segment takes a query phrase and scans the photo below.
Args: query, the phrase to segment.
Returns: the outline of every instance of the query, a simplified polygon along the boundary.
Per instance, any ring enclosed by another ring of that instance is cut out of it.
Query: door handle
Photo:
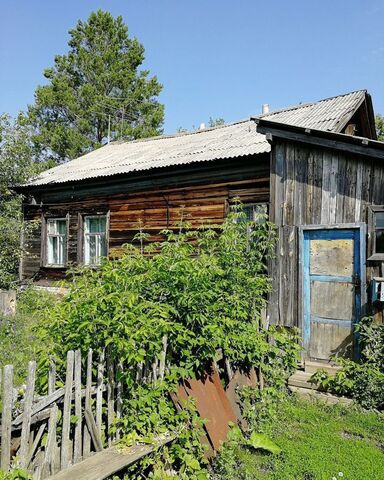
[[[360,276],[356,273],[355,273],[352,278],[352,282],[356,290],[360,290],[361,286],[361,281]]]

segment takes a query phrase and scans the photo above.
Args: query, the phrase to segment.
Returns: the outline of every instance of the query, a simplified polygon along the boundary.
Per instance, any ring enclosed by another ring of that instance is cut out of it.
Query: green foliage
[[[34,158],[34,151],[31,139],[31,130],[20,121],[14,121],[6,114],[0,116],[0,288],[6,289],[10,288],[17,278],[17,272],[19,261],[23,252],[20,243],[20,236],[23,229],[21,202],[21,196],[14,193],[10,188],[14,185],[22,183],[32,176],[49,167],[49,164],[36,162]],[[32,222],[24,226],[26,235],[37,226]]]
[[[128,444],[136,439],[163,433],[170,430],[178,432],[178,439],[162,452],[164,471],[176,470],[180,478],[202,479],[205,471],[198,418],[192,404],[177,414],[167,395],[181,379],[197,377],[210,366],[219,348],[235,368],[247,369],[263,365],[267,385],[272,384],[276,375],[276,385],[282,384],[281,371],[287,372],[292,367],[298,347],[290,345],[296,341],[283,331],[261,325],[261,316],[271,284],[266,272],[266,261],[273,251],[275,238],[273,226],[267,222],[258,224],[247,223],[241,205],[236,204],[223,225],[215,228],[204,227],[193,230],[182,221],[177,229],[164,231],[164,241],[156,245],[145,246],[145,235],[141,234],[137,237],[138,247],[127,245],[125,252],[121,257],[103,261],[97,270],[87,268],[74,272],[68,295],[50,311],[46,321],[39,329],[39,334],[49,353],[63,359],[66,350],[80,348],[85,354],[90,347],[96,352],[107,346],[112,356],[125,364],[121,380],[128,387],[129,395],[124,399],[122,424],[127,434],[123,441]],[[167,359],[169,364],[165,380],[154,385],[143,385],[136,381],[137,364],[143,362],[150,365],[155,357],[159,357],[164,334],[168,339]],[[140,473],[131,472],[131,478],[147,478],[146,460],[141,463]],[[280,351],[287,346],[287,352]]]
[[[218,118],[214,118],[210,117],[209,120],[208,124],[209,128],[210,128],[223,125],[225,124],[225,121],[222,117]]]
[[[16,314],[13,316],[0,317],[0,368],[7,364],[12,364],[14,367],[14,385],[21,385],[25,380],[28,361],[37,359],[37,352],[42,350],[42,345],[35,333],[34,329],[44,316],[45,311],[56,301],[56,297],[49,293],[29,288],[18,294]]]
[[[11,470],[11,471],[6,473],[2,470],[0,470],[0,480],[30,480],[33,478],[24,470],[16,467]]]
[[[323,370],[318,371],[312,376],[313,380],[317,382],[325,389],[334,393],[351,397],[364,407],[370,409],[375,408],[380,410],[384,410],[384,325],[374,323],[372,318],[363,318],[357,328],[361,350],[361,357],[359,362],[355,362],[351,360],[341,359],[335,360],[343,367],[336,374],[332,375]]]
[[[115,18],[108,12],[98,10],[91,13],[87,21],[78,21],[76,26],[69,31],[69,52],[64,55],[56,55],[54,66],[45,70],[44,75],[48,83],[37,88],[35,94],[35,103],[29,107],[29,120],[35,129],[34,141],[40,151],[58,161],[72,159],[105,143],[107,138],[109,120],[111,139],[123,137],[134,139],[160,134],[165,108],[156,99],[162,88],[156,77],[149,77],[149,71],[139,69],[144,60],[144,47],[135,38],[131,39],[128,34],[128,29],[121,16]]]
[[[283,451],[277,455],[272,455],[246,447],[237,439],[229,438],[215,462],[211,474],[212,480],[332,480],[333,478],[351,480],[381,480],[384,469],[384,458],[382,452],[384,433],[384,424],[382,415],[357,409],[352,407],[330,406],[319,403],[298,400],[294,398],[280,402],[277,417],[270,421],[270,437]]]
[[[384,118],[382,115],[378,114],[377,114],[375,118],[376,129],[379,142],[380,141],[384,141]]]
[[[247,445],[257,450],[263,450],[269,452],[273,454],[277,454],[281,453],[281,448],[276,445],[271,439],[264,434],[255,432],[252,432],[248,441]]]

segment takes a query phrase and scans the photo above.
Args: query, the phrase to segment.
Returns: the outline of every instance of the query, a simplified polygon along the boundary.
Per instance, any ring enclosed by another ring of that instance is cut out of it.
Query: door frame
[[[366,244],[367,224],[360,222],[357,223],[342,223],[327,225],[322,224],[314,225],[299,225],[299,287],[298,291],[300,296],[298,304],[299,312],[299,326],[301,333],[302,361],[303,363],[306,357],[304,350],[305,326],[304,283],[304,231],[329,230],[354,229],[359,231],[360,263],[360,280],[361,284],[360,291],[360,318],[356,319],[355,324],[365,315],[367,299],[366,278]],[[358,338],[357,332],[354,332],[354,343]],[[354,356],[359,356],[359,351],[355,349]]]

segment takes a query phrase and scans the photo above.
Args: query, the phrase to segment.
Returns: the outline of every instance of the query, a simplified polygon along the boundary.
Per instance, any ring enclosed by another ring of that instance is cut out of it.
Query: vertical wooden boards
[[[330,193],[331,185],[331,176],[332,160],[332,156],[328,152],[324,152],[323,161],[323,168],[322,191],[321,218],[320,222],[323,224],[330,224],[330,201],[331,191]]]
[[[92,377],[92,358],[93,354],[92,349],[89,349],[87,357],[86,381],[85,398],[84,405],[86,410],[91,411],[91,399]],[[87,456],[90,452],[91,442],[91,438],[90,433],[86,425],[84,425],[83,442],[83,457]]]
[[[101,438],[102,430],[102,414],[103,394],[104,380],[105,358],[105,350],[102,350],[100,354],[99,359],[97,370],[97,374],[96,407],[96,424],[99,437]]]
[[[114,401],[115,395],[115,373],[114,362],[109,350],[107,350],[107,376],[108,380],[107,385],[107,426],[108,446],[112,446],[113,436],[110,432],[110,428],[112,427],[115,417]]]
[[[81,459],[82,453],[82,411],[81,388],[81,354],[80,350],[75,351],[74,376],[75,398],[75,409],[76,423],[74,437],[74,456],[73,460],[75,464],[77,462]]]
[[[307,172],[306,193],[306,206],[304,220],[304,224],[312,224],[313,213],[314,203],[314,192],[315,188],[314,183],[314,179],[315,171],[314,173],[315,165],[314,156],[314,152],[310,151],[308,157],[308,168]]]
[[[3,372],[3,392],[2,396],[1,435],[1,468],[4,472],[8,472],[10,466],[11,454],[11,427],[12,417],[13,395],[13,365],[5,365]]]
[[[50,395],[55,391],[56,377],[56,364],[53,358],[50,358],[49,370],[48,375],[48,395]]]
[[[277,226],[281,226],[283,222],[283,214],[282,216],[284,200],[285,176],[285,171],[284,167],[285,159],[285,146],[278,144],[275,149],[274,176],[274,198],[271,200],[273,204],[274,219],[272,220]]]
[[[279,294],[279,304],[281,323],[285,325],[297,325],[297,314],[298,300],[297,293],[298,289],[297,280],[297,229],[293,226],[284,226],[282,230],[281,245],[282,253],[281,260],[281,278]]]
[[[322,198],[322,192],[323,170],[323,151],[319,150],[312,150],[314,168],[313,166],[313,186],[314,184],[313,193],[313,199],[312,216],[310,224],[321,224]]]
[[[56,464],[55,461],[57,445],[56,436],[57,428],[58,412],[58,408],[56,404],[51,408],[51,410],[49,419],[47,440],[46,444],[44,461],[42,466],[42,470],[43,478],[54,474],[59,469],[59,465]]]
[[[36,362],[32,361],[28,363],[28,374],[26,390],[25,396],[24,398],[23,415],[20,450],[21,466],[24,470],[29,465],[27,464],[28,460],[30,428],[31,422],[32,405],[34,397],[35,381],[36,366]]]
[[[272,281],[272,290],[269,296],[268,313],[273,323],[279,323],[280,317],[279,304],[280,280],[280,250],[281,226],[283,221],[285,178],[285,157],[286,153],[284,144],[279,143],[274,147],[271,159],[271,186],[270,184],[271,198],[270,219],[278,228],[278,241],[276,247],[276,256],[270,260],[269,268]]]
[[[291,145],[287,145],[285,152],[285,185],[283,185],[284,191],[284,195],[283,204],[284,206],[283,213],[284,211],[283,222],[284,225],[293,225],[293,216],[295,204],[295,187],[296,183],[295,176],[295,150]]]
[[[64,403],[63,414],[62,435],[61,458],[61,468],[67,468],[71,461],[72,454],[71,450],[72,446],[72,443],[69,436],[70,432],[71,403],[72,399],[73,376],[74,366],[74,351],[69,351],[67,355],[67,362],[66,379],[65,388]]]
[[[358,162],[357,166],[356,179],[356,191],[355,204],[354,221],[356,222],[360,222],[361,216],[362,206],[364,202],[363,197],[363,174],[364,162],[360,161],[362,162]]]
[[[330,185],[329,200],[329,224],[336,224],[336,214],[337,202],[336,203],[337,196],[337,185],[339,173],[338,168],[338,154],[333,153],[331,157],[331,163],[330,180],[329,187]]]

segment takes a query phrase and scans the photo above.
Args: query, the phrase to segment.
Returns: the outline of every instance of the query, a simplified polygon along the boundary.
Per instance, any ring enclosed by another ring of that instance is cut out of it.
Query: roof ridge
[[[301,103],[287,107],[275,110],[265,114],[257,115],[258,118],[264,118],[276,114],[289,111],[294,110],[319,104],[336,98],[345,97],[351,95],[355,93],[362,93],[366,94],[368,90],[364,89],[360,89],[342,94],[336,95],[322,99],[312,102]]]
[[[116,145],[130,143],[139,143],[156,140],[166,139],[171,138],[175,138],[204,133],[208,131],[212,131],[214,130],[232,126],[239,124],[246,123],[250,121],[250,116],[248,118],[211,127],[191,131],[179,132],[171,134],[159,135],[148,137],[131,140],[126,140],[122,139],[113,141],[108,144],[102,146],[112,145]]]

